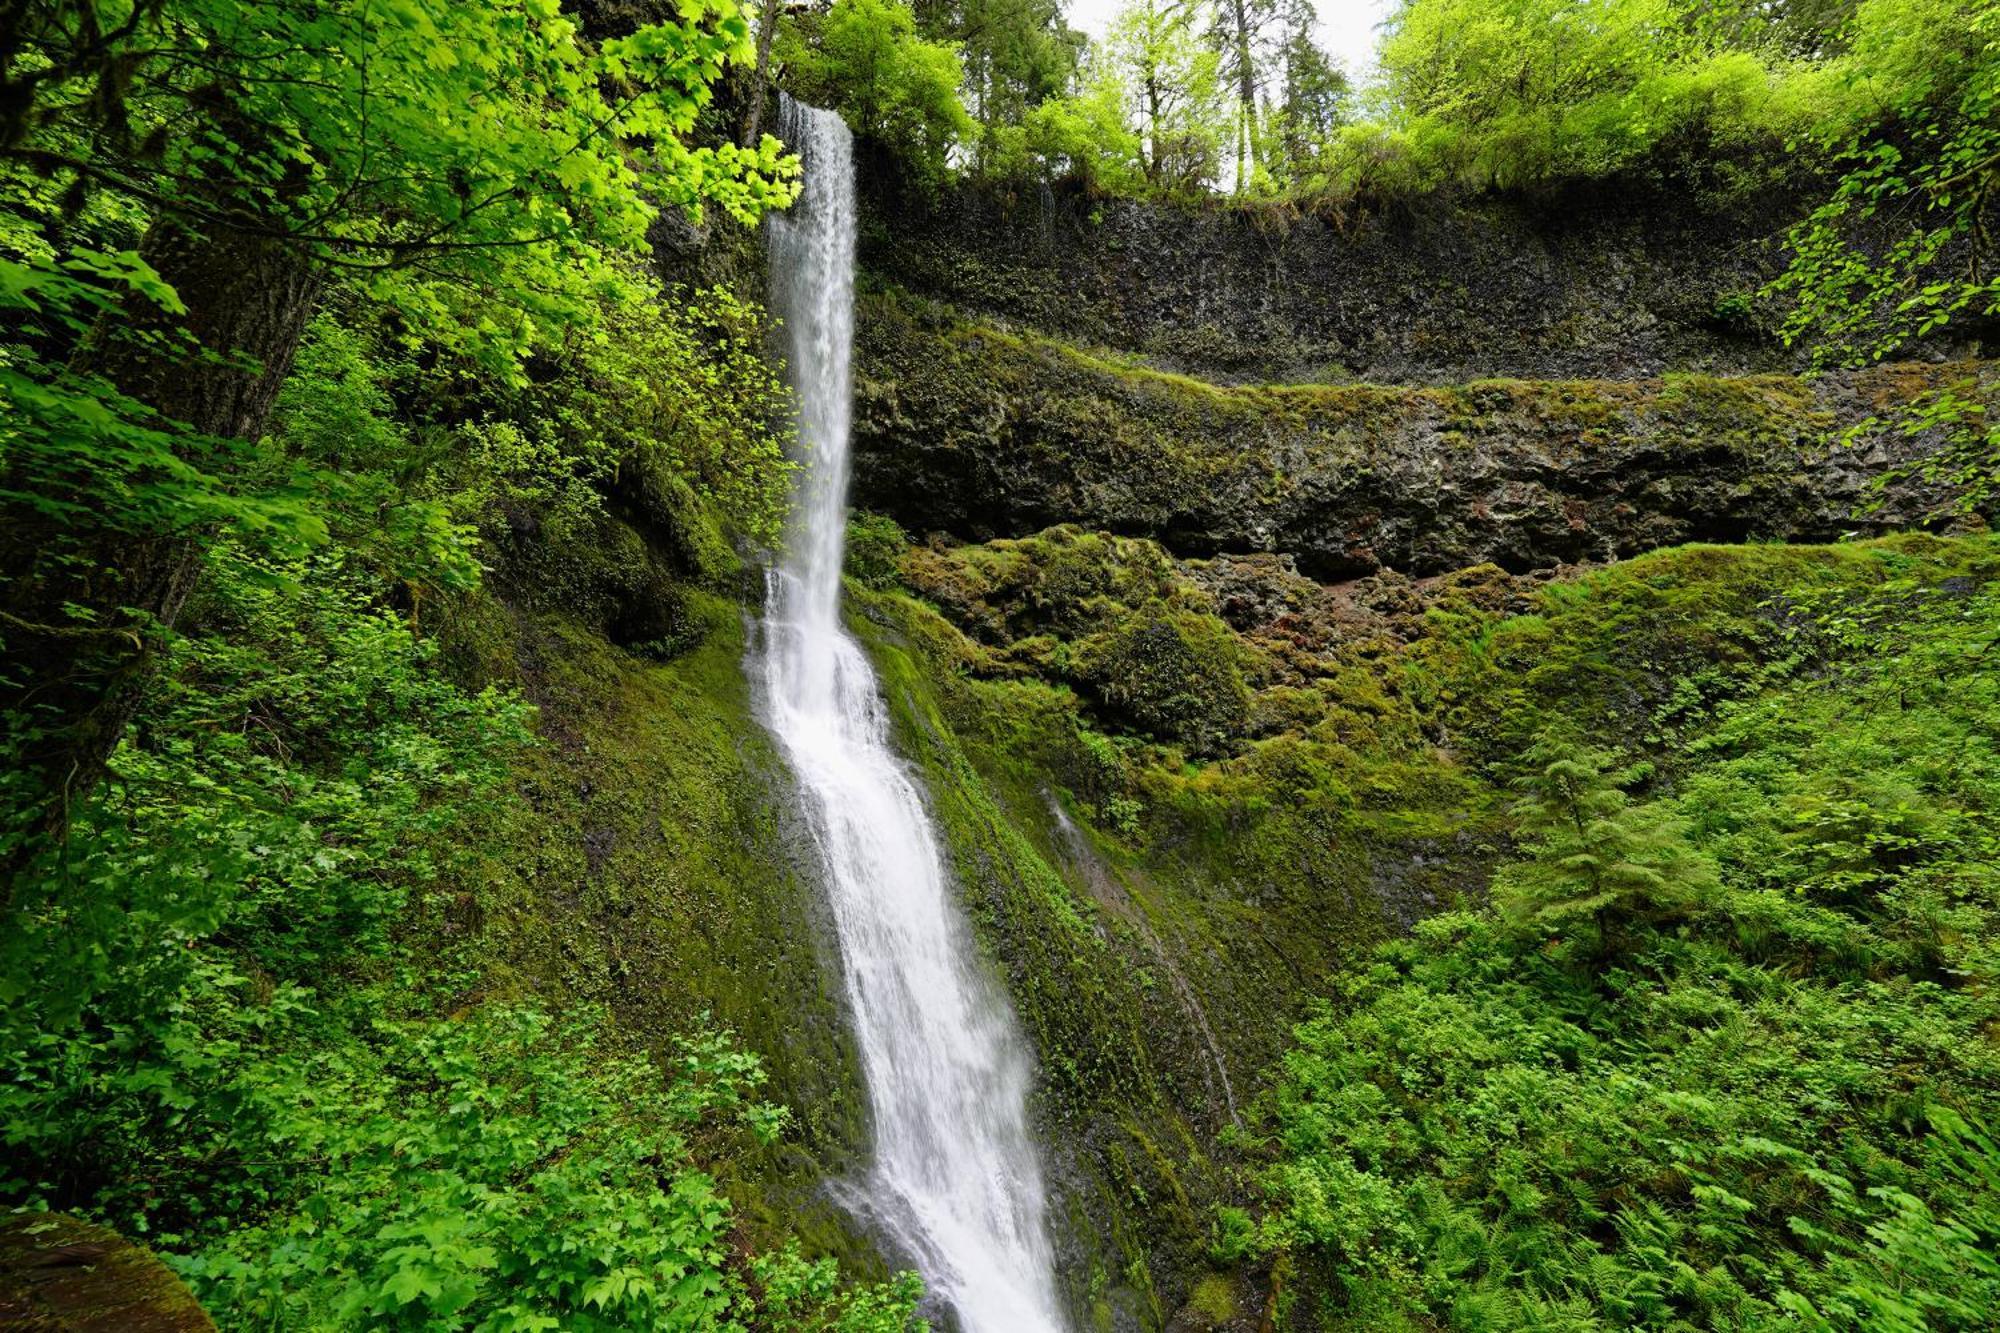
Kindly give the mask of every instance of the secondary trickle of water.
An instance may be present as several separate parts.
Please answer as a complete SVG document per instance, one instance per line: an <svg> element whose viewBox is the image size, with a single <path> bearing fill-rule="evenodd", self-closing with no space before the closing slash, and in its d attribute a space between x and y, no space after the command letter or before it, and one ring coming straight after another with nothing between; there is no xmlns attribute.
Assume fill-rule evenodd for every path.
<svg viewBox="0 0 2000 1333"><path fill-rule="evenodd" d="M781 134L804 157L804 193L788 214L770 221L774 303L785 324L802 442L807 452L787 554L774 572L757 661L770 725L799 780L824 864L873 1119L874 1158L858 1204L911 1255L930 1288L969 1333L1030 1333L1060 1329L1043 1209L1040 1170L1024 1117L1029 1067L1004 1000L976 966L967 928L956 910L935 836L917 788L889 745L886 713L872 666L840 621L840 599L848 472L855 210L851 138L837 115L785 101Z"/></svg>

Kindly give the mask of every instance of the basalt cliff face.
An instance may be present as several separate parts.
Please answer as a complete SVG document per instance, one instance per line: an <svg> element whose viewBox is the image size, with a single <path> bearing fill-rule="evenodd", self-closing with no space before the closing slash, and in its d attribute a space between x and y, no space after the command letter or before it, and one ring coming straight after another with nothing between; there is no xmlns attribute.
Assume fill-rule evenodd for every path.
<svg viewBox="0 0 2000 1333"><path fill-rule="evenodd" d="M1798 210L1797 202L1775 195L1704 209L1680 193L1603 185L1530 198L1426 199L1331 218L1260 206L1183 209L1051 191L1025 193L972 188L915 203L877 191L872 228L863 235L863 264L888 284L951 304L969 317L1031 328L1079 345L1124 349L1162 368L1222 381L1448 383L1503 375L1536 378L1640 378L1678 369L1730 373L1798 368L1796 358L1771 340L1751 295L1776 271L1783 226Z"/></svg>
<svg viewBox="0 0 2000 1333"><path fill-rule="evenodd" d="M983 540L1069 521L1156 540L1180 556L1283 551L1311 575L1333 581L1386 568L1421 577L1490 561L1514 571L1620 558L1685 541L1817 541L1905 526L1936 510L1938 491L1915 477L1886 477L1936 450L1936 434L1912 427L1907 409L1943 387L1987 398L1991 374L1956 348L1868 371L1812 376L1768 330L1752 296L1777 263L1776 208L1708 214L1662 199L1522 201L1331 223L1222 209L1192 215L1125 203L1084 214L1075 200L999 200L974 193L916 214L880 217L866 259L878 281L862 312L857 392L858 503L891 515L911 531Z"/></svg>

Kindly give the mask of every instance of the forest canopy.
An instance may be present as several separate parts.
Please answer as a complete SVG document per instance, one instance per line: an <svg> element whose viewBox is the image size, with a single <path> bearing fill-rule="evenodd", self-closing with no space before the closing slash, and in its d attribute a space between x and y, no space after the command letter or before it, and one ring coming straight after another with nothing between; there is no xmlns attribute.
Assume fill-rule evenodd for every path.
<svg viewBox="0 0 2000 1333"><path fill-rule="evenodd" d="M1973 0L1802 0L1780 4L1701 0L1404 0L1385 22L1376 70L1363 83L1317 44L1314 6L1299 0L1131 0L1096 41L1068 28L1053 3L901 5L897 0L834 0L829 9L786 19L788 52L810 89L838 89L830 101L903 105L912 153L928 166L997 179L1075 176L1110 192L1194 197L1213 192L1314 203L1440 188L1528 187L1636 172L1694 173L1710 188L1739 187L1833 159L1855 139L1899 135L1992 75L1984 6ZM959 56L958 99L944 99L940 82L950 55ZM865 53L839 35L860 25L880 33ZM888 128L875 110L849 116L864 133Z"/></svg>

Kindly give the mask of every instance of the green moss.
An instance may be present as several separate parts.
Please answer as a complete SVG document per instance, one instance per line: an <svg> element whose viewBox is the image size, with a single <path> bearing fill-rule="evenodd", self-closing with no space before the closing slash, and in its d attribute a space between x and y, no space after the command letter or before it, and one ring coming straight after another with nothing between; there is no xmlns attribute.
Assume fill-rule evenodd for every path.
<svg viewBox="0 0 2000 1333"><path fill-rule="evenodd" d="M1230 1277L1220 1274L1209 1274L1199 1280L1190 1294L1188 1302L1189 1311L1212 1326L1226 1325L1238 1315L1237 1286Z"/></svg>
<svg viewBox="0 0 2000 1333"><path fill-rule="evenodd" d="M900 563L909 545L909 537L894 520L880 515L858 512L850 518L846 535L845 552L846 573L869 587L885 587L897 580Z"/></svg>
<svg viewBox="0 0 2000 1333"><path fill-rule="evenodd" d="M1175 614L1160 607L1149 607L1115 629L1079 644L1075 672L1102 703L1107 713L1160 740L1185 746L1191 754L1204 757L1221 753L1247 729L1250 697L1242 679L1241 656L1234 637L1214 618Z"/></svg>
<svg viewBox="0 0 2000 1333"><path fill-rule="evenodd" d="M1442 635L1418 651L1444 727L1496 760L1525 748L1527 738L1556 711L1592 719L1593 728L1666 759L1727 700L1763 687L1812 657L1822 636L1840 633L1838 607L1895 584L1933 586L1953 578L1986 580L2000 571L1992 540L1910 535L1830 546L1689 546L1663 551L1550 585L1540 593L1538 614L1491 622L1463 636ZM1439 671L1459 677L1445 685Z"/></svg>
<svg viewBox="0 0 2000 1333"><path fill-rule="evenodd" d="M796 1111L795 1126L782 1145L745 1160L725 1183L754 1238L794 1234L858 1274L879 1273L880 1261L818 1187L825 1177L852 1167L867 1142L857 1071L840 1008L836 967L783 765L754 716L743 666L743 610L732 601L683 587L685 613L700 629L697 645L664 664L613 646L594 626L558 612L484 598L457 608L447 640L453 660L482 679L518 686L538 707L542 744L524 758L500 818L481 830L481 844L460 850L462 893L449 910L452 946L477 959L492 993L607 1004L625 1031L658 1044L711 1013L763 1056L771 1073L770 1094Z"/></svg>

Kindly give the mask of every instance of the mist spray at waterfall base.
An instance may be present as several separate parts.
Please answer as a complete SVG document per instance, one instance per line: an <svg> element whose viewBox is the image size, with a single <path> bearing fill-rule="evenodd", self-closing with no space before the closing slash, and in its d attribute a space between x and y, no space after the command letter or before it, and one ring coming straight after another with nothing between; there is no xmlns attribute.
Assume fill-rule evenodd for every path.
<svg viewBox="0 0 2000 1333"><path fill-rule="evenodd" d="M768 725L794 770L821 855L875 1135L872 1165L853 1194L859 1208L916 1264L934 1295L969 1333L1035 1333L1060 1329L1038 1161L1025 1121L1030 1066L1003 997L978 967L922 797L889 743L887 715L872 666L840 621L848 471L855 222L852 140L838 116L786 100L781 111L781 137L804 157L803 195L787 214L770 220L774 307L783 320L805 459L786 555L770 576L768 607L752 668L761 674Z"/></svg>

